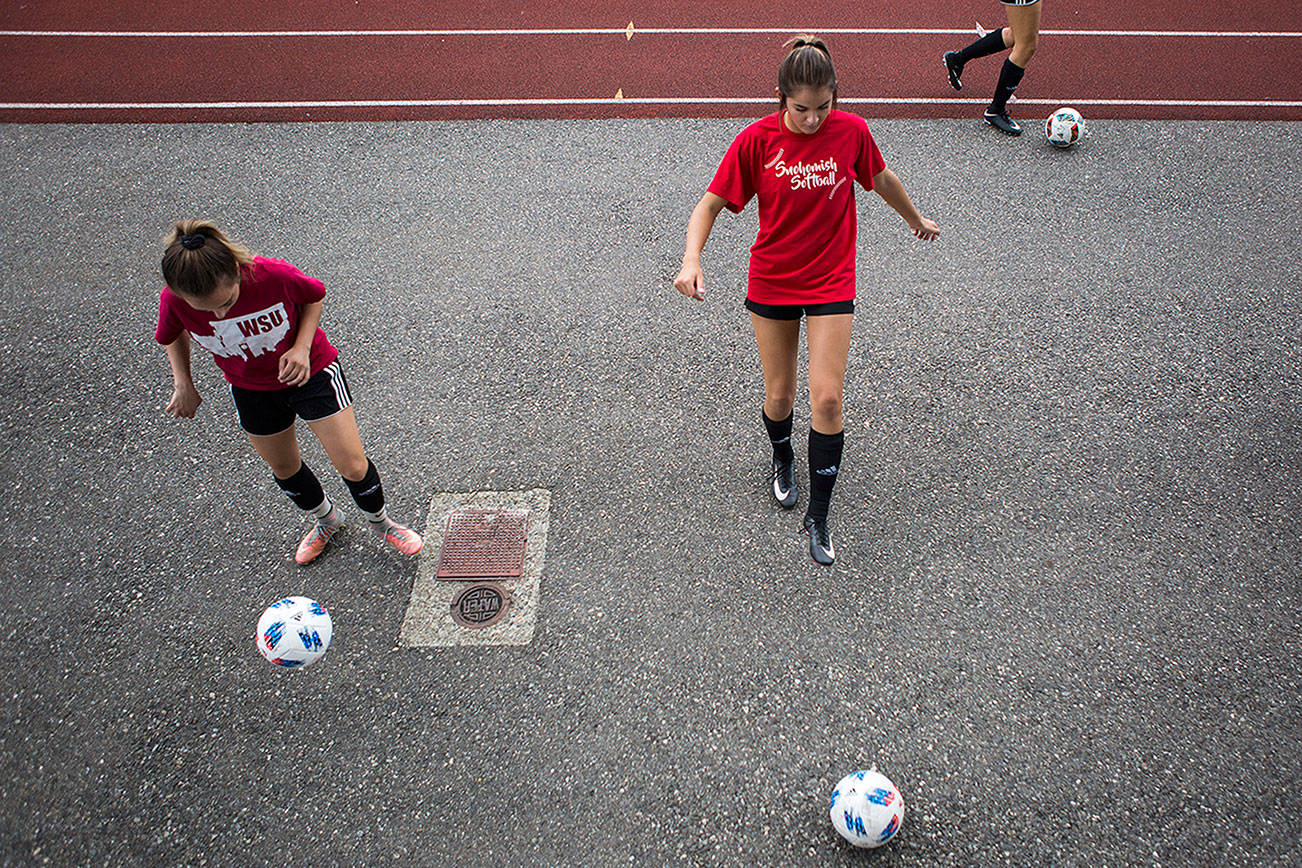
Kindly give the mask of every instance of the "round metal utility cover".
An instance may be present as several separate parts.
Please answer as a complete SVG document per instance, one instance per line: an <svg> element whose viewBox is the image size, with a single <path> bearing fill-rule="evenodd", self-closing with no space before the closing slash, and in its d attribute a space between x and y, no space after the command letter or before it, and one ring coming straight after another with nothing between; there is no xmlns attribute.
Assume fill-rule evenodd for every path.
<svg viewBox="0 0 1302 868"><path fill-rule="evenodd" d="M456 595L451 604L451 613L454 621L461 626L472 628L484 628L497 623L510 607L510 594L499 585L491 583L476 583L465 588Z"/></svg>

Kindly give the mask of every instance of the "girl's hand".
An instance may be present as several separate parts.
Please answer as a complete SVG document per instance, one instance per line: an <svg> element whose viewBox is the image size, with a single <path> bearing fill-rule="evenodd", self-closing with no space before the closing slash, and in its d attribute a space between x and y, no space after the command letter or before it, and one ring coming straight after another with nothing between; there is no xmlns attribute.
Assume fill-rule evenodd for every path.
<svg viewBox="0 0 1302 868"><path fill-rule="evenodd" d="M191 384L190 386L176 386L171 398L164 411L169 415L176 418L192 418L201 403L202 398Z"/></svg>
<svg viewBox="0 0 1302 868"><path fill-rule="evenodd" d="M920 217L918 226L910 226L911 231L917 238L930 241L936 239L940 233L939 225L933 220L925 217Z"/></svg>
<svg viewBox="0 0 1302 868"><path fill-rule="evenodd" d="M674 285L679 292L686 296L704 302L703 285L703 273L699 263L689 263L685 262L675 280Z"/></svg>
<svg viewBox="0 0 1302 868"><path fill-rule="evenodd" d="M309 348L292 347L279 360L278 380L289 386L300 386L307 382L310 377L310 353Z"/></svg>

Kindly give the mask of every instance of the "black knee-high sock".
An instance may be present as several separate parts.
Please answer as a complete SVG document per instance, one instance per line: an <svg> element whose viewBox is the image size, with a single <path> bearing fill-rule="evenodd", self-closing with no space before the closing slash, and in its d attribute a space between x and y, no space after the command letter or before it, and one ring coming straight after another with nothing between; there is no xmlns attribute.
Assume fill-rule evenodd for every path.
<svg viewBox="0 0 1302 868"><path fill-rule="evenodd" d="M762 409L761 413L764 424L773 449L774 457L785 464L790 464L794 459L794 452L791 441L794 414L789 414L785 420L775 421L769 418Z"/></svg>
<svg viewBox="0 0 1302 868"><path fill-rule="evenodd" d="M957 52L961 61L965 63L973 59L990 55L1005 50L1009 47L1004 44L1002 33L1002 28L997 28Z"/></svg>
<svg viewBox="0 0 1302 868"><path fill-rule="evenodd" d="M811 428L809 436L810 498L807 514L813 517L826 519L828 512L831 495L836 481L843 453L844 431L833 434L823 434Z"/></svg>
<svg viewBox="0 0 1302 868"><path fill-rule="evenodd" d="M385 501L379 475L373 463L368 458L368 467L366 473L362 479L358 481L344 480L354 500L362 511L366 513L371 520L378 520L383 517Z"/></svg>
<svg viewBox="0 0 1302 868"><path fill-rule="evenodd" d="M1000 74L994 97L988 110L993 113L1005 112L1008 99L1013 95L1025 72L1025 68L1015 64L1009 59L1005 59Z"/></svg>
<svg viewBox="0 0 1302 868"><path fill-rule="evenodd" d="M313 511L325 503L325 494L319 480L312 471L305 463L301 463L299 470L293 475L285 480L273 475L277 484L298 507L306 511Z"/></svg>

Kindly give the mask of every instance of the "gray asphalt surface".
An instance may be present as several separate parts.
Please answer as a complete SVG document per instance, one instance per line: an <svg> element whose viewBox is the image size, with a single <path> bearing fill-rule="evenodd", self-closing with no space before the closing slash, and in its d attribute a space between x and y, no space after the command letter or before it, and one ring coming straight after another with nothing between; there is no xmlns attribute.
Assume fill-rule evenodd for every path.
<svg viewBox="0 0 1302 868"><path fill-rule="evenodd" d="M1006 141L974 120L870 122L889 164L945 234L930 246L914 239L877 196L860 191L859 304L847 383L847 452L832 509L838 564L825 570L810 562L798 519L768 501L759 368L742 300L755 212L721 217L706 253L707 303L694 304L672 291L687 215L742 120L0 127L0 427L0 571L0 864L838 865L1295 865L1302 862L1302 674L1299 510L1302 440L1297 124L1095 122L1083 147L1055 153L1034 135ZM162 415L171 387L164 353L153 342L161 235L174 216L211 215L260 252L288 259L328 284L324 326L343 353L365 439L397 518L420 523L436 492L549 488L553 501L537 634L529 647L393 651L416 567L356 529L310 569L290 556L304 526L237 431L217 368L199 356L200 416L180 423ZM875 764L903 790L908 814L894 843L863 855L837 839L826 814L831 786L847 771ZM296 674L272 669L250 639L261 608L286 593L307 593L332 608L336 639L322 664ZM315 442L304 447L332 497L358 516Z"/></svg>

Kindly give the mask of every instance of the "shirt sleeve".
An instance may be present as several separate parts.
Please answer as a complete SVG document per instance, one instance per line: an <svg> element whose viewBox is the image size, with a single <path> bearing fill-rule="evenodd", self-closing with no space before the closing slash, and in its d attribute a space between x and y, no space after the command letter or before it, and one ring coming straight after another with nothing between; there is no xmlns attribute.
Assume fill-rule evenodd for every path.
<svg viewBox="0 0 1302 868"><path fill-rule="evenodd" d="M752 175L747 157L750 149L746 147L747 134L744 130L733 142L715 174L707 189L725 200L727 209L735 213L740 212L755 193Z"/></svg>
<svg viewBox="0 0 1302 868"><path fill-rule="evenodd" d="M160 296L158 322L155 334L155 341L165 346L174 342L180 335L183 330L183 326L173 311L172 305L175 303L168 290L164 289Z"/></svg>
<svg viewBox="0 0 1302 868"><path fill-rule="evenodd" d="M287 298L298 306L322 301L327 293L323 282L307 275L288 262L268 259L259 264L271 271L282 284Z"/></svg>
<svg viewBox="0 0 1302 868"><path fill-rule="evenodd" d="M856 178L863 187L868 190L873 190L873 180L885 167L884 159L870 132L865 124L863 131L864 139L857 158L855 168Z"/></svg>

